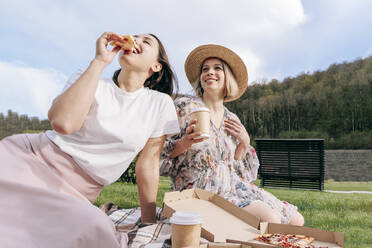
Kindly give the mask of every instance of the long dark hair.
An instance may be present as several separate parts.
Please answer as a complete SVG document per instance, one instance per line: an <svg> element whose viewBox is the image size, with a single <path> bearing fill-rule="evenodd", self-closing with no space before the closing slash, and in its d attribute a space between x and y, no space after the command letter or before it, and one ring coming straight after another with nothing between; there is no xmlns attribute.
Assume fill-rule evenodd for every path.
<svg viewBox="0 0 372 248"><path fill-rule="evenodd" d="M171 96L178 93L178 82L177 78L170 65L168 57L164 47L161 41L155 35L150 33L149 35L153 36L157 41L159 45L158 58L158 62L162 64L162 69L158 72L154 72L151 76L146 79L144 86L157 91L165 93ZM112 78L115 83L117 83L118 76L121 70L122 69L117 69L114 73Z"/></svg>

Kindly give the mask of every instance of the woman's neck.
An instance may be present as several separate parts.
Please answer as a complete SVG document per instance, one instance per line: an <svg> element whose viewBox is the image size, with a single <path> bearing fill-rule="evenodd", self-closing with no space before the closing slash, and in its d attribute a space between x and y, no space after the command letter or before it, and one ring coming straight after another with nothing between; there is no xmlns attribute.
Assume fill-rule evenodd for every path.
<svg viewBox="0 0 372 248"><path fill-rule="evenodd" d="M133 92L143 87L144 83L148 76L143 73L140 73L132 71L124 71L124 69L122 69L119 74L117 80L118 87L123 90L127 92Z"/></svg>
<svg viewBox="0 0 372 248"><path fill-rule="evenodd" d="M224 108L223 102L223 98L222 97L218 97L215 95L210 95L205 93L207 92L204 92L203 97L203 101L210 111L210 118L214 126L220 129L223 124Z"/></svg>
<svg viewBox="0 0 372 248"><path fill-rule="evenodd" d="M202 99L204 103L210 110L211 111L216 113L218 112L222 112L224 111L223 98L220 97L215 95L210 95L206 93L205 93L202 98Z"/></svg>

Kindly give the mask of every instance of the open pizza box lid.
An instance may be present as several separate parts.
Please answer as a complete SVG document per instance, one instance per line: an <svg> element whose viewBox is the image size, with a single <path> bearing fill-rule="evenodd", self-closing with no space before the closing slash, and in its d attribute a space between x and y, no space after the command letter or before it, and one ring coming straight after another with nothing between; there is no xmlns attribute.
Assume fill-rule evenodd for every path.
<svg viewBox="0 0 372 248"><path fill-rule="evenodd" d="M169 192L165 192L163 203L163 210L162 215L169 219L175 211L188 211L199 212L203 220L201 236L211 242L224 242L245 244L255 248L273 247L273 246L254 240L255 237L265 233L277 233L300 234L310 236L315 238L312 244L326 244L329 248L343 247L343 242L344 238L343 234L311 228L280 224L266 223L260 223L259 219L225 199L215 194L205 190L197 189L189 189L189 190Z"/></svg>
<svg viewBox="0 0 372 248"><path fill-rule="evenodd" d="M209 241L218 242L226 242L227 239L248 241L261 234L260 233L259 228L260 222L258 218L250 214L221 197L208 191L197 189L189 189L189 190L170 192L165 193L163 203L163 216L170 218L175 211L190 211L199 212L203 219L201 236Z"/></svg>

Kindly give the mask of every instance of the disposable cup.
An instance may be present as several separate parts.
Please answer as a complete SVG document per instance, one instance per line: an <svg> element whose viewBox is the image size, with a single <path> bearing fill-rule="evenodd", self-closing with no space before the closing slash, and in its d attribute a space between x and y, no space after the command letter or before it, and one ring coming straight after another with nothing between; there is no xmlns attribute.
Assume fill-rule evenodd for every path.
<svg viewBox="0 0 372 248"><path fill-rule="evenodd" d="M200 241L202 219L199 213L195 212L181 212L179 211L174 213L170 219L170 223L172 224L172 233L171 237L172 243L172 248L198 247L199 247Z"/></svg>
<svg viewBox="0 0 372 248"><path fill-rule="evenodd" d="M195 137L195 139L208 138L210 137L210 112L208 108L204 107L199 107L201 108L196 108L191 111L189 115L190 120L198 119L196 120L198 120L196 124L195 125L194 132L201 132L201 135L197 137Z"/></svg>

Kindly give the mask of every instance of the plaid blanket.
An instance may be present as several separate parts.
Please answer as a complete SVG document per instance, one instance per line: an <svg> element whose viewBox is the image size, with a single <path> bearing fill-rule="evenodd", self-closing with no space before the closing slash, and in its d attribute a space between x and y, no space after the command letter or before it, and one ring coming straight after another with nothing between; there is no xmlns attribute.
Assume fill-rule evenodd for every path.
<svg viewBox="0 0 372 248"><path fill-rule="evenodd" d="M110 218L113 222L115 226L117 231L121 232L125 232L128 236L128 247L131 248L161 248L171 248L171 226L168 219L161 217L162 208L157 207L156 211L157 223L155 224L142 224L140 219L141 217L140 207L129 209L119 209L118 206L112 203L106 203L99 208L104 211ZM209 242L201 237L201 243L205 244Z"/></svg>
<svg viewBox="0 0 372 248"><path fill-rule="evenodd" d="M171 248L171 243L170 238L171 230L170 223L165 219L161 219L161 213L162 209L157 207L156 213L157 219L157 224L141 224L141 211L139 207L130 209L119 209L118 206L112 203L106 203L99 208L104 211L109 217L113 222L115 226L117 231L121 232L125 232L128 236L128 247L132 248L143 247L158 247Z"/></svg>

